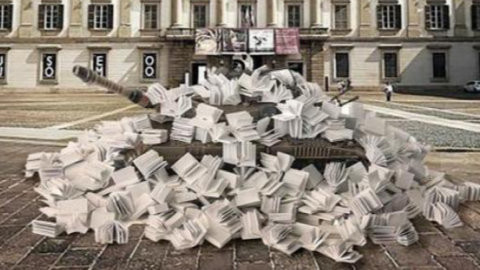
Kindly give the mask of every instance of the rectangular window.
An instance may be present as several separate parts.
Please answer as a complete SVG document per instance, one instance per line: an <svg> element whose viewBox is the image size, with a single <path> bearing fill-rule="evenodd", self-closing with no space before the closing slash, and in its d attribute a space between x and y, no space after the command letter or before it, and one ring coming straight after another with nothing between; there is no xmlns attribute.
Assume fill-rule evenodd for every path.
<svg viewBox="0 0 480 270"><path fill-rule="evenodd" d="M434 52L433 54L432 52L433 64L433 78L436 79L445 79L447 76L447 66L446 53L444 52Z"/></svg>
<svg viewBox="0 0 480 270"><path fill-rule="evenodd" d="M193 28L203 28L207 27L208 23L207 22L208 12L207 7L209 7L205 4L194 4L193 7L193 16L192 14L193 20Z"/></svg>
<svg viewBox="0 0 480 270"><path fill-rule="evenodd" d="M290 4L288 5L287 6L287 27L300 27L301 25L301 5L297 4Z"/></svg>
<svg viewBox="0 0 480 270"><path fill-rule="evenodd" d="M397 53L393 52L386 52L383 54L384 72L384 77L387 78L394 78L398 77L398 57Z"/></svg>
<svg viewBox="0 0 480 270"><path fill-rule="evenodd" d="M153 52L144 52L142 58L142 77L144 80L148 80L157 79L157 53Z"/></svg>
<svg viewBox="0 0 480 270"><path fill-rule="evenodd" d="M425 27L429 30L445 30L450 28L449 7L448 5L429 5L425 6Z"/></svg>
<svg viewBox="0 0 480 270"><path fill-rule="evenodd" d="M480 30L480 4L474 4L471 6L471 10L472 28L474 30Z"/></svg>
<svg viewBox="0 0 480 270"><path fill-rule="evenodd" d="M238 18L239 24L238 22L239 27L244 28L254 27L255 25L255 12L254 5L252 4L239 4L239 20Z"/></svg>
<svg viewBox="0 0 480 270"><path fill-rule="evenodd" d="M338 78L348 78L349 76L349 54L346 52L337 52L339 53L335 53L335 77Z"/></svg>
<svg viewBox="0 0 480 270"><path fill-rule="evenodd" d="M11 30L12 28L13 9L13 5L9 4L0 4L0 30Z"/></svg>
<svg viewBox="0 0 480 270"><path fill-rule="evenodd" d="M113 4L90 4L89 7L88 22L89 20L89 29L98 30L107 30L113 28Z"/></svg>
<svg viewBox="0 0 480 270"><path fill-rule="evenodd" d="M155 30L159 28L158 26L159 18L158 19L159 11L159 5L157 4L144 4L143 7L143 29L148 30Z"/></svg>
<svg viewBox="0 0 480 270"><path fill-rule="evenodd" d="M7 57L6 53L0 53L0 82L4 82L6 79L6 61Z"/></svg>
<svg viewBox="0 0 480 270"><path fill-rule="evenodd" d="M42 53L42 57L41 59L42 63L41 68L41 80L44 81L56 81L57 77L56 78L57 72L56 73L57 67L57 54L55 53Z"/></svg>
<svg viewBox="0 0 480 270"><path fill-rule="evenodd" d="M59 30L63 28L63 5L57 4L41 4L39 7L39 12L38 25L39 29L46 30Z"/></svg>
<svg viewBox="0 0 480 270"><path fill-rule="evenodd" d="M401 27L401 6L399 5L381 5L377 6L377 25L378 29L390 30L395 29L400 29Z"/></svg>
<svg viewBox="0 0 480 270"><path fill-rule="evenodd" d="M334 8L334 29L348 29L348 5L335 5Z"/></svg>
<svg viewBox="0 0 480 270"><path fill-rule="evenodd" d="M99 75L105 77L107 76L107 53L103 52L98 52L100 53L93 53L92 56L92 69Z"/></svg>

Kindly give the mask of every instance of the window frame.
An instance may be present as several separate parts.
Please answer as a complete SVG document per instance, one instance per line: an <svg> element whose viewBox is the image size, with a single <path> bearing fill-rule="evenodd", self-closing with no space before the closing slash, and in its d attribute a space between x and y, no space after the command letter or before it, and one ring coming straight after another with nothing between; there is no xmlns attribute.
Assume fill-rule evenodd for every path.
<svg viewBox="0 0 480 270"><path fill-rule="evenodd" d="M10 3L0 3L0 31L10 31L12 30L13 18L13 5Z"/></svg>
<svg viewBox="0 0 480 270"><path fill-rule="evenodd" d="M379 30L397 30L401 28L401 15L402 17L401 5L394 3L390 4L380 4L377 6L377 26ZM380 19L378 16L381 16ZM399 14L396 13L399 12Z"/></svg>
<svg viewBox="0 0 480 270"><path fill-rule="evenodd" d="M238 27L243 28L252 28L256 27L257 23L257 7L256 2L238 2L237 8L238 10L237 15L238 13L237 19L237 23ZM242 7L244 6L251 6L253 11L253 24L250 26L243 26L242 23Z"/></svg>
<svg viewBox="0 0 480 270"><path fill-rule="evenodd" d="M59 62L59 50L46 49L40 51L40 55L39 64L40 62L39 69L39 81L38 79L39 84L58 84L58 80ZM53 78L44 78L44 55L47 55L45 54L50 54L55 55L55 77Z"/></svg>
<svg viewBox="0 0 480 270"><path fill-rule="evenodd" d="M0 55L1 55L5 56L3 58L3 77L0 77L0 85L4 85L7 84L8 70L8 50L0 50Z"/></svg>
<svg viewBox="0 0 480 270"><path fill-rule="evenodd" d="M301 28L303 25L303 3L299 2L288 2L290 3L285 3L285 24L284 22L285 27L292 28ZM298 26L295 25L295 26L290 25L290 7L298 7L299 11L298 18Z"/></svg>
<svg viewBox="0 0 480 270"><path fill-rule="evenodd" d="M150 83L158 81L160 77L160 53L158 50L146 49L141 49L140 51L139 49L141 65L140 72L140 78L141 82L146 83ZM156 56L155 71L156 73L154 78L145 78L144 75L144 67L145 69L144 56L146 54L155 54Z"/></svg>
<svg viewBox="0 0 480 270"><path fill-rule="evenodd" d="M209 9L210 7L208 2L192 2L191 5L191 27L194 28L204 28L208 27L210 23L209 18ZM202 6L205 8L205 25L203 26L197 27L195 24L195 7L199 7Z"/></svg>
<svg viewBox="0 0 480 270"><path fill-rule="evenodd" d="M443 82L448 81L449 77L449 56L448 51L442 50L432 50L431 53L431 69L432 67L431 72L432 75L431 80L434 82ZM435 77L435 55L438 54L444 54L445 59L444 60L444 70L445 76L443 77Z"/></svg>
<svg viewBox="0 0 480 270"><path fill-rule="evenodd" d="M425 28L429 31L445 31L450 29L450 6L446 4L440 3L434 3L425 5L424 10L424 18Z"/></svg>
<svg viewBox="0 0 480 270"><path fill-rule="evenodd" d="M96 72L98 75L103 76L106 78L108 78L109 72L109 53L108 49L98 49L94 50L90 50L90 61L89 59L90 65L90 69ZM105 60L104 69L105 67L104 75L100 74L95 70L94 65L94 56L99 54L105 54Z"/></svg>
<svg viewBox="0 0 480 270"><path fill-rule="evenodd" d="M381 72L382 78L381 76L382 81L390 81L395 80L395 81L399 80L400 76L400 53L398 49L385 49L387 50L382 50L381 55L382 56L381 63ZM394 54L395 56L395 76L387 76L387 66L386 55L388 55L389 54Z"/></svg>
<svg viewBox="0 0 480 270"><path fill-rule="evenodd" d="M350 50L336 50L333 54L333 62L334 80L339 80L346 79L350 78L351 74L351 67L350 54ZM346 66L347 70L346 69L347 76L339 76L338 73L338 68L337 55L339 54L343 54L347 55L347 64Z"/></svg>
<svg viewBox="0 0 480 270"><path fill-rule="evenodd" d="M476 2L471 4L471 26L473 31L480 31L480 2Z"/></svg>
<svg viewBox="0 0 480 270"><path fill-rule="evenodd" d="M141 26L141 30L151 31L158 30L160 29L160 25L161 21L160 16L161 8L161 4L156 2L143 2L141 3L142 7L142 11L141 18L142 16ZM154 27L146 27L147 20L146 7L148 6L155 6L156 8L156 17L155 17L149 18L147 19L153 20L153 18L155 19L155 22L156 26Z"/></svg>
<svg viewBox="0 0 480 270"><path fill-rule="evenodd" d="M346 30L350 29L349 14L349 9L350 5L347 3L334 3L332 6L333 11L332 12L332 29L335 30ZM345 7L345 17L344 21L340 22L345 24L345 27L339 27L337 21L337 15L336 11L337 7Z"/></svg>
<svg viewBox="0 0 480 270"><path fill-rule="evenodd" d="M87 16L88 16L88 29L91 31L109 31L113 29L114 19L115 19L114 8L114 4L107 2L93 2L88 5L89 8ZM104 22L98 21L98 20L105 18ZM96 15L100 14L100 18ZM93 15L92 19L89 15ZM89 9L93 7L92 11ZM102 9L99 11L96 9Z"/></svg>

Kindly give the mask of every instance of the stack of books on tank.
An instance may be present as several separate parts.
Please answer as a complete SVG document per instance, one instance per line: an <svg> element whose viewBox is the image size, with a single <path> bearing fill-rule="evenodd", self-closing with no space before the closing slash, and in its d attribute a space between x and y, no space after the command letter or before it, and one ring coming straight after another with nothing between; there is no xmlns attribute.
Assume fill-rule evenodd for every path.
<svg viewBox="0 0 480 270"><path fill-rule="evenodd" d="M163 157L160 157L157 152L153 150L149 150L134 160L133 163L135 166L144 177L146 179L147 179L154 174L159 170L163 169L167 164L167 162L163 160Z"/></svg>
<svg viewBox="0 0 480 270"><path fill-rule="evenodd" d="M120 220L129 220L135 212L135 207L133 199L130 192L122 191L112 192L108 198L107 209L112 212L116 214L116 217Z"/></svg>
<svg viewBox="0 0 480 270"><path fill-rule="evenodd" d="M293 253L301 248L301 243L298 238L291 234L293 230L293 226L290 224L278 224L272 223L265 226L262 230L262 240L265 245L272 247L281 251L289 255L293 254Z"/></svg>
<svg viewBox="0 0 480 270"><path fill-rule="evenodd" d="M33 220L31 224L32 224L32 232L35 234L53 238L58 236L64 232L64 228L60 225L55 222L44 221L38 220Z"/></svg>
<svg viewBox="0 0 480 270"><path fill-rule="evenodd" d="M143 144L148 145L156 145L164 143L168 141L168 131L164 129L143 129L140 136Z"/></svg>
<svg viewBox="0 0 480 270"><path fill-rule="evenodd" d="M348 171L345 164L341 162L329 162L325 167L324 173L323 175L326 181L325 181L328 187L331 191L336 193L340 191L345 191L347 187Z"/></svg>
<svg viewBox="0 0 480 270"><path fill-rule="evenodd" d="M299 211L306 214L313 214L319 212L329 212L333 211L334 207L342 200L340 196L325 190L321 188L317 188L317 189L307 192L302 196L302 202L306 205L299 207Z"/></svg>
<svg viewBox="0 0 480 270"><path fill-rule="evenodd" d="M110 221L96 228L95 229L95 241L102 244L111 244L115 242L119 244L125 244L128 242L129 234L128 226L120 222L116 221Z"/></svg>
<svg viewBox="0 0 480 270"><path fill-rule="evenodd" d="M331 142L335 142L347 140L352 140L353 138L353 130L345 128L345 120L331 120L331 119L326 121L326 124L327 128L323 134L324 138Z"/></svg>
<svg viewBox="0 0 480 270"><path fill-rule="evenodd" d="M293 138L301 138L302 134L302 112L304 103L296 100L288 100L284 103L277 104L277 108L281 111L281 114L274 115L272 118L276 120L275 125L275 129L282 129L282 127L276 125L283 125L286 129L289 135Z"/></svg>
<svg viewBox="0 0 480 270"><path fill-rule="evenodd" d="M186 118L176 118L173 123L170 135L170 139L172 140L179 141L187 143L191 143L193 139L195 131L195 127L190 123L190 119Z"/></svg>
<svg viewBox="0 0 480 270"><path fill-rule="evenodd" d="M265 170L269 172L286 172L292 165L294 161L294 157L290 155L281 152L277 152L276 156L264 153L260 153L260 157L261 157L260 161L264 169Z"/></svg>
<svg viewBox="0 0 480 270"><path fill-rule="evenodd" d="M226 114L226 118L231 129L232 134L234 135L237 140L242 142L255 140L260 139L260 135L258 133L256 129L256 125L253 121L253 117L249 113L245 111L242 111L234 113Z"/></svg>
<svg viewBox="0 0 480 270"><path fill-rule="evenodd" d="M197 106L196 111L196 116L190 120L191 125L192 125L199 128L208 129L210 128L218 122L223 113L223 111L213 106L207 105L203 103L202 103Z"/></svg>
<svg viewBox="0 0 480 270"><path fill-rule="evenodd" d="M166 102L162 103L161 107L160 108L160 112L164 115L174 117L180 117L192 108L192 98L190 97L184 96L180 96L177 100L172 100L170 99Z"/></svg>
<svg viewBox="0 0 480 270"><path fill-rule="evenodd" d="M213 105L238 105L241 101L240 95L238 89L239 88L237 80L230 80L222 74L209 73L208 78L202 82L202 86L204 86L208 92L209 103Z"/></svg>
<svg viewBox="0 0 480 270"><path fill-rule="evenodd" d="M274 86L276 82L268 77L266 76L261 77L256 74L255 73L251 76L245 73L244 72L238 80L238 83L240 87L240 94L245 96L252 97L262 97L264 93L271 90Z"/></svg>
<svg viewBox="0 0 480 270"><path fill-rule="evenodd" d="M261 101L261 102L266 103L279 103L283 101L292 99L293 97L291 91L286 88L283 84L274 84L273 88L269 91L265 91L262 96Z"/></svg>
<svg viewBox="0 0 480 270"><path fill-rule="evenodd" d="M134 184L140 182L140 180L133 166L128 166L123 168L112 173L111 178L113 181L113 185L110 186L97 193L100 195L107 195L112 192L121 190L126 187Z"/></svg>
<svg viewBox="0 0 480 270"><path fill-rule="evenodd" d="M226 199L222 200L218 200L202 209L208 219L209 227L205 236L205 239L215 246L221 248L237 235L242 229L241 215L241 211L231 204L231 202Z"/></svg>
<svg viewBox="0 0 480 270"><path fill-rule="evenodd" d="M361 191L353 197L352 201L350 206L354 214L358 216L362 216L371 213L376 210L380 209L383 205L375 192L372 189L368 188L362 191Z"/></svg>
<svg viewBox="0 0 480 270"><path fill-rule="evenodd" d="M235 165L241 167L254 167L256 164L256 145L248 141L246 142L223 143L222 152L223 150L223 158L224 162L230 164Z"/></svg>
<svg viewBox="0 0 480 270"><path fill-rule="evenodd" d="M37 152L39 153L30 154L28 155L26 164L25 165L25 177L32 177L33 175L39 171L42 166L42 160L46 159L47 161L49 158L49 156L53 156L55 154L51 153Z"/></svg>
<svg viewBox="0 0 480 270"><path fill-rule="evenodd" d="M289 202L287 203L280 203L277 212L272 212L268 213L268 220L273 222L289 224L294 222L296 218L297 208L296 203L294 202Z"/></svg>
<svg viewBox="0 0 480 270"><path fill-rule="evenodd" d="M86 233L89 228L89 224L88 220L91 209L89 203L87 199L83 197L80 198L67 200L58 201L56 205L57 212L56 215L56 223L64 227L67 234L69 234L77 232L82 233Z"/></svg>
<svg viewBox="0 0 480 270"><path fill-rule="evenodd" d="M203 175L207 173L208 169L196 159L190 153L186 153L185 155L181 157L178 161L171 166L171 169L187 183L187 185L192 185Z"/></svg>
<svg viewBox="0 0 480 270"><path fill-rule="evenodd" d="M146 95L149 99L153 106L161 103L163 103L170 99L169 95L169 91L159 83L155 83L155 84L150 85L147 90Z"/></svg>

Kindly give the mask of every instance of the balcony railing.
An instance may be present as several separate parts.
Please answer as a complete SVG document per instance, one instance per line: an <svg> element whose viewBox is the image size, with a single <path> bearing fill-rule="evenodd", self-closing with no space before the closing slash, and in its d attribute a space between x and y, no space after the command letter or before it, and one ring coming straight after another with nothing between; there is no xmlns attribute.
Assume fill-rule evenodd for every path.
<svg viewBox="0 0 480 270"><path fill-rule="evenodd" d="M176 40L193 40L195 36L195 28L168 28L165 35L167 39ZM305 39L320 39L328 36L328 28L299 28L299 32L300 38Z"/></svg>
<svg viewBox="0 0 480 270"><path fill-rule="evenodd" d="M195 29L193 28L168 28L165 35L167 39L183 40L187 40L194 39L195 35Z"/></svg>

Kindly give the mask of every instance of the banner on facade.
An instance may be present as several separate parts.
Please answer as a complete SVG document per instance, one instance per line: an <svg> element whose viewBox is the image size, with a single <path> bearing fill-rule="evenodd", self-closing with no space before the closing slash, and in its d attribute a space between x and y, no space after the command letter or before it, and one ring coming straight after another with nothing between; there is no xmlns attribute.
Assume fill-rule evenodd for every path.
<svg viewBox="0 0 480 270"><path fill-rule="evenodd" d="M54 53L44 53L42 56L42 71L41 76L42 74L42 80L55 80L56 78L56 61L57 55Z"/></svg>
<svg viewBox="0 0 480 270"><path fill-rule="evenodd" d="M299 54L300 50L299 51L300 46L299 41L299 32L298 28L285 28L281 29L275 29L275 53L283 55L294 54Z"/></svg>
<svg viewBox="0 0 480 270"><path fill-rule="evenodd" d="M249 52L253 54L273 54L275 45L274 34L274 29L249 29Z"/></svg>
<svg viewBox="0 0 480 270"><path fill-rule="evenodd" d="M142 75L143 79L156 79L157 77L157 54L152 52L153 53L144 53L143 56L143 68Z"/></svg>
<svg viewBox="0 0 480 270"><path fill-rule="evenodd" d="M0 80L4 80L6 76L6 54L2 53L0 53Z"/></svg>
<svg viewBox="0 0 480 270"><path fill-rule="evenodd" d="M230 53L246 53L247 51L247 29L223 29L222 34L222 42L223 40L222 52L227 54Z"/></svg>
<svg viewBox="0 0 480 270"><path fill-rule="evenodd" d="M107 54L105 53L94 53L92 59L92 68L97 74L101 76L106 77L107 63Z"/></svg>
<svg viewBox="0 0 480 270"><path fill-rule="evenodd" d="M221 53L222 41L222 33L221 29L203 28L205 29L197 29L195 39L195 53L198 55L217 55Z"/></svg>

